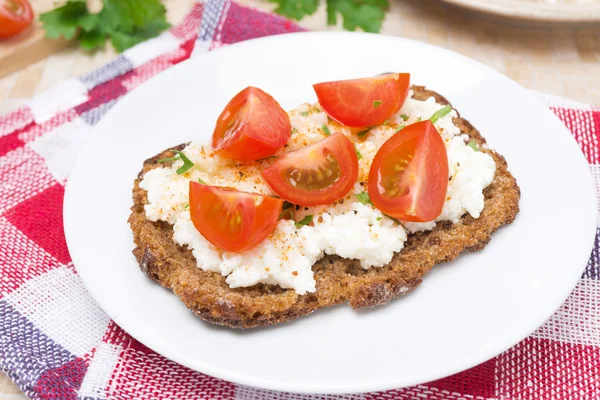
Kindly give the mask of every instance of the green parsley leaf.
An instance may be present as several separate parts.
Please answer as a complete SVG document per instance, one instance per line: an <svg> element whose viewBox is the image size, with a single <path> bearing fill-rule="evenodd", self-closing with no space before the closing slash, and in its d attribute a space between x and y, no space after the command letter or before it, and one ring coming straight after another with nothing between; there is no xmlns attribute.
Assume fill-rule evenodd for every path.
<svg viewBox="0 0 600 400"><path fill-rule="evenodd" d="M355 198L364 205L369 204L373 205L367 192L361 192L363 193L355 194L354 193Z"/></svg>
<svg viewBox="0 0 600 400"><path fill-rule="evenodd" d="M383 125L387 125L389 123L389 119L385 121L381 124Z"/></svg>
<svg viewBox="0 0 600 400"><path fill-rule="evenodd" d="M187 204L184 206L184 209L189 209L189 206L191 205Z"/></svg>
<svg viewBox="0 0 600 400"><path fill-rule="evenodd" d="M310 223L313 219L313 215L306 215L302 220L295 223L295 225L297 228L301 228L301 227Z"/></svg>
<svg viewBox="0 0 600 400"><path fill-rule="evenodd" d="M166 25L166 9L160 0L103 0L104 6L101 12L103 22L110 21L110 30L116 30L117 26L119 31L123 33L136 35L140 29L148 29L149 24L155 25L159 21Z"/></svg>
<svg viewBox="0 0 600 400"><path fill-rule="evenodd" d="M89 31L82 31L79 36L79 44L82 49L89 52L92 52L103 47L106 42L106 34L99 29L94 29Z"/></svg>
<svg viewBox="0 0 600 400"><path fill-rule="evenodd" d="M385 13L389 8L389 4L388 0L327 0L327 17L328 25L337 25L337 15L340 14L343 19L343 27L347 30L353 31L359 28L366 32L380 32Z"/></svg>
<svg viewBox="0 0 600 400"><path fill-rule="evenodd" d="M362 159L362 155L359 151L356 146L356 144L354 144L355 149L357 157L358 160Z"/></svg>
<svg viewBox="0 0 600 400"><path fill-rule="evenodd" d="M452 109L450 105L446 105L440 109L433 114L429 120L433 123L437 122L438 119L443 117L447 115Z"/></svg>
<svg viewBox="0 0 600 400"><path fill-rule="evenodd" d="M120 52L141 42L156 36L170 26L166 19L166 9L160 0L103 0L103 8L99 13L93 14L89 12L85 0L68 0L65 5L40 15L40 19L46 32L46 36L53 39L61 37L68 39L76 38L82 48L88 51L92 51L104 46L106 39L110 38L115 49Z"/></svg>
<svg viewBox="0 0 600 400"><path fill-rule="evenodd" d="M142 27L136 28L132 32L126 33L115 31L111 33L111 42L117 51L121 52L140 43L156 36L161 32L167 29L170 25L165 21L156 20L149 23Z"/></svg>
<svg viewBox="0 0 600 400"><path fill-rule="evenodd" d="M373 103L374 108L375 108L379 107L382 103L382 101L378 100L374 100Z"/></svg>
<svg viewBox="0 0 600 400"><path fill-rule="evenodd" d="M314 14L316 11L318 6L319 0L269 0L270 2L277 3L278 7L274 11L279 14L292 19L299 20L303 19L305 16Z"/></svg>
<svg viewBox="0 0 600 400"><path fill-rule="evenodd" d="M404 124L400 124L400 126L399 124L394 132L395 133L396 133L405 128L405 125Z"/></svg>
<svg viewBox="0 0 600 400"><path fill-rule="evenodd" d="M100 31L102 30L98 29L99 18L98 14L91 14L87 13L82 16L79 21L79 25L85 33L86 32L90 32L96 30Z"/></svg>
<svg viewBox="0 0 600 400"><path fill-rule="evenodd" d="M294 127L291 132L293 134L297 132L298 131L297 128Z"/></svg>
<svg viewBox="0 0 600 400"><path fill-rule="evenodd" d="M417 122L421 122L422 121L422 117L418 117L416 121Z"/></svg>
<svg viewBox="0 0 600 400"><path fill-rule="evenodd" d="M166 158L157 160L158 163L170 162L178 160L182 160L184 164L175 171L179 175L183 174L193 167L194 163L182 152L177 150L168 150L177 154L175 157ZM206 183L200 182L204 184Z"/></svg>
<svg viewBox="0 0 600 400"><path fill-rule="evenodd" d="M40 19L45 30L46 37L52 39L57 39L61 37L67 39L71 39L75 37L81 25L81 20L90 14L87 8L85 0L70 0L62 6L40 15Z"/></svg>
<svg viewBox="0 0 600 400"><path fill-rule="evenodd" d="M198 183L199 183L203 185L208 185L207 183L200 178L197 179Z"/></svg>
<svg viewBox="0 0 600 400"><path fill-rule="evenodd" d="M410 117L405 114L403 114L399 116L404 120L402 121L407 121L409 118Z"/></svg>
<svg viewBox="0 0 600 400"><path fill-rule="evenodd" d="M309 114L309 112L307 111L303 111L305 112L300 112L300 115L303 116L308 116Z"/></svg>
<svg viewBox="0 0 600 400"><path fill-rule="evenodd" d="M474 151L479 152L480 150L478 145L476 141L474 140L470 140L467 144L467 146L473 149Z"/></svg>
<svg viewBox="0 0 600 400"><path fill-rule="evenodd" d="M384 218L380 217L377 217L376 220L378 221L380 221Z"/></svg>
<svg viewBox="0 0 600 400"><path fill-rule="evenodd" d="M331 133L327 125L323 124L322 126L322 130L323 130L326 136L330 136L331 134Z"/></svg>

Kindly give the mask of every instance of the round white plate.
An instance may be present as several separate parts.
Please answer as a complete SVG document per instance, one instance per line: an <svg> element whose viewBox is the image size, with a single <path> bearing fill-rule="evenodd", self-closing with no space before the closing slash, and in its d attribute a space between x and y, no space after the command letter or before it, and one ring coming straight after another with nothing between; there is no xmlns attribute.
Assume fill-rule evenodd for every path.
<svg viewBox="0 0 600 400"><path fill-rule="evenodd" d="M471 9L480 12L500 17L508 18L524 22L562 24L587 24L600 22L600 0L443 0L443 1Z"/></svg>
<svg viewBox="0 0 600 400"><path fill-rule="evenodd" d="M64 206L65 233L72 259L88 291L112 319L139 341L166 357L203 373L246 385L293 392L344 393L389 389L431 381L472 367L511 347L541 325L563 302L577 282L589 256L595 232L595 196L587 163L569 132L549 110L513 81L475 61L436 47L400 38L354 33L301 33L258 39L229 46L174 66L127 95L102 119L80 153L68 181ZM311 84L321 81L373 75L388 71L410 71L414 84L422 84L446 96L460 112L478 128L494 148L504 155L522 190L521 211L514 223L495 233L490 244L482 252L463 254L456 261L435 267L415 292L376 309L356 311L347 306L332 307L293 322L262 329L243 331L212 326L196 318L175 296L143 276L131 252L134 246L127 220L132 202L131 186L145 159L169 147L193 139L209 139L218 114L233 95L250 84L270 92L286 108L316 99Z"/></svg>

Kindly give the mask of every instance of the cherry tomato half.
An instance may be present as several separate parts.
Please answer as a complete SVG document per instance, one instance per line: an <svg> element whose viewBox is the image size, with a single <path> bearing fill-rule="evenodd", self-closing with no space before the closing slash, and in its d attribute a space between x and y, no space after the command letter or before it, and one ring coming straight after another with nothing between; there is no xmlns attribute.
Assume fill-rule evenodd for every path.
<svg viewBox="0 0 600 400"><path fill-rule="evenodd" d="M262 176L270 187L278 196L295 204L306 206L326 205L344 197L351 190L358 176L358 160L353 143L343 134L338 132L317 143L286 154L271 166L262 171Z"/></svg>
<svg viewBox="0 0 600 400"><path fill-rule="evenodd" d="M218 118L212 139L212 145L216 152L225 157L237 160L246 161L258 160L272 155L289 140L291 132L291 123L287 114L273 97L260 89L253 87L248 87L232 98Z"/></svg>
<svg viewBox="0 0 600 400"><path fill-rule="evenodd" d="M210 186L190 181L189 194L191 220L198 231L212 244L226 251L239 252L252 248L262 242L276 227L282 208L283 200L268 196L238 191L233 189Z"/></svg>
<svg viewBox="0 0 600 400"><path fill-rule="evenodd" d="M447 191L449 172L448 159L445 144L439 133L430 121L424 121L407 126L385 142L375 156L370 170L368 182L368 190L372 203L384 213L401 220L419 222L431 221L440 215L445 201Z"/></svg>
<svg viewBox="0 0 600 400"><path fill-rule="evenodd" d="M410 84L410 73L395 73L366 78L318 83L313 86L321 106L330 117L347 126L354 127L368 127L382 124L401 108L407 97Z"/></svg>
<svg viewBox="0 0 600 400"><path fill-rule="evenodd" d="M17 34L24 30L28 26L29 26L33 18L33 12L31 6L27 0L2 0L0 3L0 39L8 38Z"/></svg>

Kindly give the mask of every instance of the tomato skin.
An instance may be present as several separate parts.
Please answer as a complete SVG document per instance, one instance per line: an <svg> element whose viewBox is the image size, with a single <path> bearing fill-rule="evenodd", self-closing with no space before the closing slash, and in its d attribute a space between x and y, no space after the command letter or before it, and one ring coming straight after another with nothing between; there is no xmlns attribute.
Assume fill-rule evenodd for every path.
<svg viewBox="0 0 600 400"><path fill-rule="evenodd" d="M306 206L328 205L344 197L352 188L358 176L358 160L353 143L342 133L338 132L317 143L286 154L273 164L261 172L262 176L269 186L278 196L295 204ZM315 181L319 173L323 187L313 188L321 183ZM290 176L298 177L297 181L291 180ZM311 176L311 181L306 181L306 176ZM304 180L299 177L305 176Z"/></svg>
<svg viewBox="0 0 600 400"><path fill-rule="evenodd" d="M228 188L215 187L190 181L189 189L190 217L196 229L212 244L224 250L232 252L240 252L255 247L271 234L277 225L282 208L283 200L268 196L263 196L258 194L243 192Z"/></svg>
<svg viewBox="0 0 600 400"><path fill-rule="evenodd" d="M368 182L368 191L373 205L384 213L401 220L415 222L421 222L432 221L441 214L447 193L449 170L447 153L444 141L435 127L429 120L408 125L385 142L375 156L370 170Z"/></svg>
<svg viewBox="0 0 600 400"><path fill-rule="evenodd" d="M34 15L31 6L27 0L5 0L0 2L0 39L3 39L11 37L21 32L30 25Z"/></svg>
<svg viewBox="0 0 600 400"><path fill-rule="evenodd" d="M212 145L216 152L222 156L227 158L244 161L252 161L271 156L288 141L291 133L291 123L287 114L273 97L260 89L250 86L240 92L230 100L218 118L212 137Z"/></svg>
<svg viewBox="0 0 600 400"><path fill-rule="evenodd" d="M410 73L396 73L366 78L318 83L313 86L321 106L329 116L344 125L352 127L366 127L380 125L396 113L402 106L407 98L410 85Z"/></svg>

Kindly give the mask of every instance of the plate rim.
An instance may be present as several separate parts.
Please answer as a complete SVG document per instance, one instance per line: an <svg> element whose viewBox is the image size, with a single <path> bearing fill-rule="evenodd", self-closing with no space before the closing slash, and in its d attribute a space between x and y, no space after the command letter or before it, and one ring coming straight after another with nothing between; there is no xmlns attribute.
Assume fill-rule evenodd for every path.
<svg viewBox="0 0 600 400"><path fill-rule="evenodd" d="M150 340L138 329L125 331L141 343L166 358L191 369L213 377L241 385L264 389L305 394L354 394L403 388L427 382L421 379L405 380L393 382L372 380L368 382L355 382L354 389L350 390L344 385L281 384L267 379L248 378L236 372L231 372L203 364L201 370L196 362L192 367L190 362L177 355L167 354L157 350L160 346ZM444 48L415 40L393 36L358 32L321 31L287 33L251 39L228 45L183 61L157 74L126 94L108 113L120 108L125 100L140 87L164 74L174 74L181 66L191 62L195 59L219 52L232 51L239 47L252 45L256 42L284 40L290 36L365 36L379 37L383 40L394 40L408 42L450 54L493 74L518 87L533 101L542 104L531 92L503 74L478 61ZM426 381L431 381L464 371L492 358L515 345L531 334L558 310L573 290L581 277L581 272L563 297L557 295L551 311L546 314L540 313L537 320L526 333L514 334L511 340L502 341L511 344L503 346L501 351L490 349L477 357L473 355L462 359L453 365L453 372L440 372L432 377L428 377ZM65 186L63 209L63 223L67 245L74 243L68 226L70 219L68 210L74 196L70 178ZM72 261L85 287L97 304L117 325L122 326L120 318L106 311L105 307L98 302L98 296L94 295L97 290L81 277L87 275ZM77 155L71 171L75 170L82 161L82 151L91 137L95 135L105 119L104 117L94 128ZM590 190L597 202L596 192L593 188L593 179L588 167L587 179ZM593 223L595 235L590 235L588 248L592 249L595 237L596 225L596 218ZM575 139L563 125L564 132L576 144ZM551 111L547 109L547 115L561 122ZM581 271L585 269L586 263L582 262ZM597 218L598 209L594 206L594 212ZM583 161L587 163L582 152Z"/></svg>
<svg viewBox="0 0 600 400"><path fill-rule="evenodd" d="M580 4L568 4L526 3L516 0L506 0L502 3L497 3L487 0L440 0L456 6L499 17L508 18L515 20L545 23L571 24L578 23L595 23L600 22L600 3Z"/></svg>

